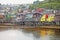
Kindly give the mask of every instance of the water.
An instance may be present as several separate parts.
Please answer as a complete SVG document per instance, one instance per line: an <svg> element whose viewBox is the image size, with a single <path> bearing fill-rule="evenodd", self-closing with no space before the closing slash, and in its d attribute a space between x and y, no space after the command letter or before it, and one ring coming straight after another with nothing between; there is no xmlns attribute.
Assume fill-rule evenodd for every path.
<svg viewBox="0 0 60 40"><path fill-rule="evenodd" d="M60 32L56 32L55 30L42 30L30 31L26 30L14 29L9 29L11 30L6 30L0 31L0 40L60 40L60 33L59 35Z"/></svg>

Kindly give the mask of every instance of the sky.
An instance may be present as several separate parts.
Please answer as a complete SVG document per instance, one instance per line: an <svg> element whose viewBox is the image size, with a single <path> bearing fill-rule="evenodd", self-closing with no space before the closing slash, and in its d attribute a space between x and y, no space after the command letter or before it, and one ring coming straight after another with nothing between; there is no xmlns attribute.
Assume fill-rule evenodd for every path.
<svg viewBox="0 0 60 40"><path fill-rule="evenodd" d="M3 4L29 4L34 3L32 2L37 0L0 0L0 3ZM42 1L44 0L40 0L38 1Z"/></svg>

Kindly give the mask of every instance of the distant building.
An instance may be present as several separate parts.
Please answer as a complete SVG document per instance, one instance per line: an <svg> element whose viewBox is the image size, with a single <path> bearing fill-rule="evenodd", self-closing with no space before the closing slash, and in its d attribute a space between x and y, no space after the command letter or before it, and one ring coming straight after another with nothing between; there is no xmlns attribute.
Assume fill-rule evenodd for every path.
<svg viewBox="0 0 60 40"><path fill-rule="evenodd" d="M33 4L39 4L41 2L38 0L36 1L34 1Z"/></svg>

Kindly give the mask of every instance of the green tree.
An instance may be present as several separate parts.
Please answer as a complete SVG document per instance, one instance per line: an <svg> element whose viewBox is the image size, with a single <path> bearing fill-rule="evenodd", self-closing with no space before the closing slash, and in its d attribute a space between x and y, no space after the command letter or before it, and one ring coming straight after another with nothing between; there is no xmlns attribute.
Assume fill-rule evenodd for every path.
<svg viewBox="0 0 60 40"><path fill-rule="evenodd" d="M45 0L43 1L50 2L59 2L60 4L60 0Z"/></svg>
<svg viewBox="0 0 60 40"><path fill-rule="evenodd" d="M35 4L37 5L33 4L29 7L32 9L33 9L37 7L42 8L50 9L59 10L60 8L60 0L45 0L42 2L39 3L41 4Z"/></svg>
<svg viewBox="0 0 60 40"><path fill-rule="evenodd" d="M60 9L60 0L44 0L48 2L45 3L41 5L43 6L44 4L44 8L53 9Z"/></svg>

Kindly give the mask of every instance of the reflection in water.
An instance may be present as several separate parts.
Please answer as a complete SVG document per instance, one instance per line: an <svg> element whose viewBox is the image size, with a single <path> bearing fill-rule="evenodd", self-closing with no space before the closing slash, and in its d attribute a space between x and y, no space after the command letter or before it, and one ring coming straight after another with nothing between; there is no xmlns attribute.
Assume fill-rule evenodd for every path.
<svg viewBox="0 0 60 40"><path fill-rule="evenodd" d="M0 31L0 40L60 40L60 35L55 34L59 32L55 32L54 30L38 30L38 31L27 31L27 30L5 30L5 31ZM60 33L60 32L59 33Z"/></svg>
<svg viewBox="0 0 60 40"><path fill-rule="evenodd" d="M0 40L33 40L33 37L31 37L25 36L21 30L6 30L8 31L4 31L0 32Z"/></svg>
<svg viewBox="0 0 60 40"><path fill-rule="evenodd" d="M48 36L53 35L56 33L52 30L40 30L40 35L43 36L50 35Z"/></svg>
<svg viewBox="0 0 60 40"><path fill-rule="evenodd" d="M51 39L54 34L54 31L52 30L41 30L40 32L41 38L40 36L40 40L53 40Z"/></svg>

